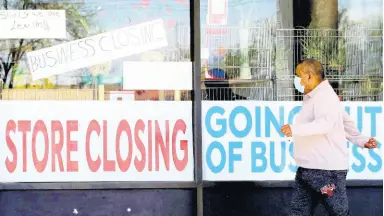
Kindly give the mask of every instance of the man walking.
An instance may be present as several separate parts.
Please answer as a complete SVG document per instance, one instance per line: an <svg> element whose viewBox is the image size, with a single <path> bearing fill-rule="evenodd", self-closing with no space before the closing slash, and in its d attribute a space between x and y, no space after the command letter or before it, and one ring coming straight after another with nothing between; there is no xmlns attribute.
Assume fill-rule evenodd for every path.
<svg viewBox="0 0 384 216"><path fill-rule="evenodd" d="M323 67L319 61L312 59L306 59L296 67L296 75L294 83L297 90L305 94L304 97L301 111L296 118L295 124L282 126L281 130L284 135L288 137L293 137L294 141L294 156L298 168L295 179L295 186L290 209L289 215L294 216L309 216L313 214L314 208L319 200L322 200L329 214L336 216L350 216L346 191L346 178L349 165L348 150L346 143L346 138L352 143L361 147L370 148L376 148L377 144L375 139L361 135L353 122L343 108L338 97L329 83L324 77Z"/></svg>

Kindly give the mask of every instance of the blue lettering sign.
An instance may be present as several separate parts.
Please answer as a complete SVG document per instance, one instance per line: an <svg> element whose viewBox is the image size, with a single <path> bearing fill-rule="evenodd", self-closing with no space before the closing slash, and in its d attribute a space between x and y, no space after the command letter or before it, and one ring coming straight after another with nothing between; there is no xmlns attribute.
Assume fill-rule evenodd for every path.
<svg viewBox="0 0 384 216"><path fill-rule="evenodd" d="M226 163L226 153L224 148L222 144L216 141L214 142L213 142L209 145L207 150L206 153L206 162L208 167L213 173L217 173L221 172L224 168ZM215 166L212 161L211 155L212 155L213 150L215 150L215 149L219 150L220 154L220 161L219 165Z"/></svg>
<svg viewBox="0 0 384 216"><path fill-rule="evenodd" d="M239 154L234 154L234 149L241 149L242 147L242 142L229 142L229 157L228 155L229 161L229 172L232 173L234 172L234 161L241 161L242 156Z"/></svg>
<svg viewBox="0 0 384 216"><path fill-rule="evenodd" d="M250 113L247 108L241 106L234 108L230 115L229 120L229 125L230 129L235 136L239 138L242 138L247 136L252 128L252 117ZM238 130L236 127L235 123L235 119L238 114L243 114L246 119L246 125L245 129L242 130Z"/></svg>
<svg viewBox="0 0 384 216"><path fill-rule="evenodd" d="M286 160L286 142L283 142L276 144L281 146L281 155L280 159L281 163L280 165L277 165L276 162L278 156L275 153L275 142L271 141L270 144L270 154L271 164L271 168L274 172L279 173L283 172L285 168Z"/></svg>
<svg viewBox="0 0 384 216"><path fill-rule="evenodd" d="M261 142L252 142L251 145L251 158L252 168L251 168L253 173L262 172L264 172L267 168L267 159L265 156L266 151L266 147L265 143ZM256 165L257 161L261 161L261 165L258 166ZM262 152L257 153L257 149L260 149L261 151Z"/></svg>
<svg viewBox="0 0 384 216"><path fill-rule="evenodd" d="M221 129L216 131L211 127L211 119L214 114L219 114L222 116L225 112L225 110L221 107L217 106L213 106L215 107L210 108L206 114L205 121L205 126L207 131L212 137L219 138L225 135L226 131L227 131L226 124L226 120L224 119L217 119L215 123L221 127Z"/></svg>
<svg viewBox="0 0 384 216"><path fill-rule="evenodd" d="M213 106L209 108L205 114L205 130L210 137L214 138L206 150L206 162L208 167L212 173L219 173L223 171L228 161L228 173L236 173L236 163L241 161L246 157L250 157L250 168L251 173L261 173L266 172L281 173L286 172L295 173L298 167L288 161L294 158L294 143L288 143L280 139L285 136L280 132L280 127L285 124L292 124L295 117L300 112L301 106L286 106L279 104L278 109L267 106L257 105L251 107L247 106L235 106L230 109L220 106ZM378 150L371 150L363 149L353 144L346 142L347 147L351 149L353 160L349 169L355 173L362 173L367 171L373 173L381 172L382 168L382 158ZM377 137L378 117L383 113L382 106L378 105L363 106L359 105L355 106L350 106L343 107L348 114L353 114L353 118L359 131L365 128L370 128L368 136ZM220 157L219 164L214 165L211 157L214 150L218 150ZM241 117L245 119L241 126L236 123L236 118ZM382 146L378 139L378 149L380 150ZM251 149L243 152L243 148ZM228 148L228 153L224 150ZM236 148L239 153L235 153ZM232 139L224 138L224 136ZM278 137L271 137L274 135Z"/></svg>

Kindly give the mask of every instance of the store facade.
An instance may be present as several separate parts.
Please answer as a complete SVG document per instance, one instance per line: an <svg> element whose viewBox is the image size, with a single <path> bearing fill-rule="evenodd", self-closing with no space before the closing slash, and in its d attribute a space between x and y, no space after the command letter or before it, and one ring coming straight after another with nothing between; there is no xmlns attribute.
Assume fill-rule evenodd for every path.
<svg viewBox="0 0 384 216"><path fill-rule="evenodd" d="M314 27L316 23L310 11L316 10L316 4L310 5L303 1L269 0L265 1L169 0L111 1L89 0L56 1L34 0L2 1L0 8L0 60L1 95L0 106L3 113L0 123L0 165L0 215L165 215L187 215L283 215L288 206L296 167L292 155L293 143L286 140L279 132L280 125L293 122L300 107L301 96L293 87L294 66L304 58L313 57L321 60L326 69L327 76L360 130L382 142L383 119L382 1L357 0L353 3L346 0L332 0L333 5L326 5L326 11L337 11L336 19L324 23L334 28L324 30L323 26ZM381 143L377 150L363 150L347 142L350 150L351 166L348 174L350 203L353 215L383 215L383 183ZM316 215L324 215L324 209L320 206ZM370 16L363 15L370 10Z"/></svg>

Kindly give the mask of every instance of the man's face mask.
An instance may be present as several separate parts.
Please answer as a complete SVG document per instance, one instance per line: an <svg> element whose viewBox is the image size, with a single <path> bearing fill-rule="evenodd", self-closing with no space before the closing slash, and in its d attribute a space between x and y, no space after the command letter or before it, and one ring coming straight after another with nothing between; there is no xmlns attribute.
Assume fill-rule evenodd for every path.
<svg viewBox="0 0 384 216"><path fill-rule="evenodd" d="M301 85L301 78L297 76L295 76L294 83L294 85L298 92L299 91L300 93L304 93L304 89L305 89L303 85Z"/></svg>

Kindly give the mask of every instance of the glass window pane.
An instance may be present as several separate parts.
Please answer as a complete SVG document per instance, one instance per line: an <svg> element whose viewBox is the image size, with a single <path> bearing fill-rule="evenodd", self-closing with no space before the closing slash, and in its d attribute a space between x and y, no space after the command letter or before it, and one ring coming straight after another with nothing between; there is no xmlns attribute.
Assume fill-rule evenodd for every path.
<svg viewBox="0 0 384 216"><path fill-rule="evenodd" d="M181 0L161 0L157 1L149 0L132 1L116 0L103 1L99 0L37 0L33 1L21 0L12 0L0 5L0 20L2 24L8 23L6 31L0 34L1 86L3 90L3 99L29 98L34 99L52 99L52 92L59 92L53 99L91 100L98 99L127 99L133 97L137 100L190 100L190 88L173 90L173 83L185 81L179 80L179 76L170 77L174 69L160 71L164 76L154 74L139 82L149 82L154 80L154 75L158 80L151 89L133 89L124 87L124 80L135 79L133 69L123 67L125 61L133 61L146 62L150 61L163 62L172 62L178 66L178 62L190 62L190 43L189 36L180 41L180 26L189 26L189 1ZM156 89L157 84L169 82L170 90ZM179 72L185 74L192 77L191 71L184 69ZM16 89L30 89L22 94ZM124 78L124 69L129 72ZM145 74L148 70L137 70ZM53 22L54 13L58 13ZM49 15L46 10L52 10ZM60 13L65 11L65 17Z"/></svg>
<svg viewBox="0 0 384 216"><path fill-rule="evenodd" d="M293 87L293 81L296 65L305 58L314 58L320 60L325 69L325 74L342 100L355 101L375 101L382 100L382 32L383 2L379 0L333 0L324 6L319 0L312 3L308 1L263 0L249 1L205 0L201 2L202 72L202 97L206 100L281 100L287 101L302 100L302 95ZM326 10L321 9L326 6Z"/></svg>
<svg viewBox="0 0 384 216"><path fill-rule="evenodd" d="M276 20L276 0L237 1L217 0L204 0L201 4L201 17L202 27L201 31L202 43L202 78L203 98L206 100L245 100L249 99L260 100L268 100L272 95L272 85L271 78L273 73L274 67Z"/></svg>

